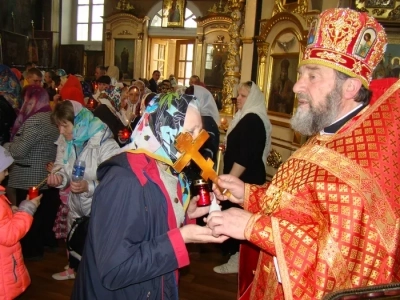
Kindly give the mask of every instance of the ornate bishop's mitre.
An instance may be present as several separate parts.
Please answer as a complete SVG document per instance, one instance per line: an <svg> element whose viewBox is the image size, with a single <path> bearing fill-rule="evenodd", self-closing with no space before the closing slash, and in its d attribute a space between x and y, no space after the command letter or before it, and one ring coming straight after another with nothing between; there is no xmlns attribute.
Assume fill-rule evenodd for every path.
<svg viewBox="0 0 400 300"><path fill-rule="evenodd" d="M381 60L386 49L387 39L384 29L374 18L369 16L365 13L361 13L350 9L337 8L335 9L329 9L321 13L311 24L307 40L307 46L299 66L306 64L317 64L326 66L342 72L350 76L360 79L363 85L368 88L370 82L372 78L372 73L374 69Z"/></svg>

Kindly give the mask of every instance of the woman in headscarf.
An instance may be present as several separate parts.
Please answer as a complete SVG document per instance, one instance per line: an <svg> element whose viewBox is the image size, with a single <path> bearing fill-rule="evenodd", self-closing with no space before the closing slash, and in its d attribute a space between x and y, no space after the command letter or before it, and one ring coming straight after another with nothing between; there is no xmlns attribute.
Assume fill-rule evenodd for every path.
<svg viewBox="0 0 400 300"><path fill-rule="evenodd" d="M123 113L126 119L127 123L126 125L130 124L130 125L133 131L134 128L131 123L133 122L135 118L139 116L140 104L141 98L142 100L143 93L138 85L133 85L128 88L127 95L127 100L128 98L126 109L123 110Z"/></svg>
<svg viewBox="0 0 400 300"><path fill-rule="evenodd" d="M72 75L67 75L69 76L65 76L61 77L61 83L59 87L59 95L62 101L67 99L76 101L83 105L85 105L84 98L84 96L81 84L77 76ZM58 94L54 96L57 98ZM59 99L56 99L56 103L57 101Z"/></svg>
<svg viewBox="0 0 400 300"><path fill-rule="evenodd" d="M131 87L136 87L138 88L140 93L140 97L141 97L145 94L153 92L147 87L146 86L145 82L141 80L134 80L136 81L132 82Z"/></svg>
<svg viewBox="0 0 400 300"><path fill-rule="evenodd" d="M226 150L224 156L224 166L223 173L234 175L247 183L258 184L263 184L266 180L266 160L270 150L271 142L271 132L272 128L267 114L267 110L263 94L255 83L251 81L239 84L238 89L237 104L238 110L234 116L228 128L226 136ZM228 262L220 266L214 268L215 272L224 274L229 273L238 273L238 254L240 242L234 239L230 239L223 244L223 251L231 256ZM224 201L221 208L226 209L239 206L228 201Z"/></svg>
<svg viewBox="0 0 400 300"><path fill-rule="evenodd" d="M57 76L62 77L67 76L67 74L65 70L63 69L57 69L55 72Z"/></svg>
<svg viewBox="0 0 400 300"><path fill-rule="evenodd" d="M22 98L20 97L21 93L21 86L19 81L14 73L8 66L0 64L0 94L7 100L17 113L22 105Z"/></svg>
<svg viewBox="0 0 400 300"><path fill-rule="evenodd" d="M56 148L54 144L58 137L58 133L57 129L51 121L51 111L48 93L44 88L37 86L29 86L24 89L23 95L24 99L24 103L15 122L11 132L11 142L3 145L11 154L15 161L10 171L8 187L16 189L16 199L17 205L26 199L29 188L36 186L48 175L46 169L47 163L54 161L56 156ZM56 247L57 242L53 233L52 228L57 211L60 202L57 190L49 188L46 184L40 187L40 193L43 194L41 205L38 209L34 217L33 225L28 233L21 241L23 252L25 259L38 260L43 257L45 246Z"/></svg>
<svg viewBox="0 0 400 300"><path fill-rule="evenodd" d="M106 124L110 129L113 134L115 140L119 143L118 138L118 132L123 129L127 126L129 122L126 117L121 111L121 89L114 86L110 86L100 93L97 100L99 104L97 106L93 112L93 114Z"/></svg>
<svg viewBox="0 0 400 300"><path fill-rule="evenodd" d="M53 168L54 174L50 174L47 181L48 185L62 189L70 188L68 203L69 210L67 219L69 231L74 220L77 218L90 215L93 194L98 185L96 173L99 164L119 152L120 149L117 143L113 140L112 133L104 123L99 119L93 116L91 112L76 101L65 100L57 105L52 115L53 122L58 126L60 135L57 141L57 157ZM53 279L60 280L72 279L75 277L74 273L77 269L80 257L69 254L69 268L62 272L53 274ZM75 160L80 160L85 162L86 166L83 180L79 181L72 181L71 178Z"/></svg>
<svg viewBox="0 0 400 300"><path fill-rule="evenodd" d="M219 144L219 131L220 117L218 109L215 101L213 96L210 91L203 87L198 85L193 85L186 89L185 93L189 95L194 95L198 100L203 123L203 127L208 133L210 137L209 138L202 148L202 153L205 158L211 158L214 162L214 166L216 166L217 161L216 161Z"/></svg>
<svg viewBox="0 0 400 300"><path fill-rule="evenodd" d="M144 112L147 107L155 95L157 94L152 92L147 94L143 95L142 99L140 103L136 103L134 107L130 107L127 109L133 109L136 111L132 113L131 112L130 117L127 117L127 121L130 120L130 122L128 126L129 129L133 131L136 127ZM130 137L126 138L125 134L123 130L118 131L118 140L120 145L124 145L128 143L130 141Z"/></svg>
<svg viewBox="0 0 400 300"><path fill-rule="evenodd" d="M99 167L98 172L100 183L94 197L87 241L71 299L119 299L178 299L178 269L189 264L189 258L185 243L196 242L217 242L225 239L212 237L209 229L192 224L183 226L185 215L192 219L208 213L209 207L196 207L197 196L189 201L189 188L185 177L172 171L171 167L180 155L174 144L176 136L183 131L190 132L195 139L201 129L201 118L195 97L184 95L177 99L177 94L157 95L151 102L132 135L132 142L124 148L126 152L114 157Z"/></svg>
<svg viewBox="0 0 400 300"><path fill-rule="evenodd" d="M110 77L111 79L111 85L121 87L123 87L123 85L120 81L120 71L118 67L116 66L109 66L107 70L106 75Z"/></svg>

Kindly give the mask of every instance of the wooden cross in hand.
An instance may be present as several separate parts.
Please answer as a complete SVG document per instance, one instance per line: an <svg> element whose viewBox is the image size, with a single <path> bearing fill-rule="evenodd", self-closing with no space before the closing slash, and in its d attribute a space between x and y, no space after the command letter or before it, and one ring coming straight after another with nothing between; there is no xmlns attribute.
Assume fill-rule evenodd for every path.
<svg viewBox="0 0 400 300"><path fill-rule="evenodd" d="M200 132L196 139L193 139L190 133L186 132L178 135L175 142L175 146L181 154L178 160L174 163L173 167L177 172L181 172L186 165L192 160L197 164L202 171L200 175L203 179L207 181L209 179L216 184L218 180L218 176L213 167L214 163L209 157L207 160L200 154L199 150L209 137L209 135L203 128ZM224 194L228 196L226 192Z"/></svg>

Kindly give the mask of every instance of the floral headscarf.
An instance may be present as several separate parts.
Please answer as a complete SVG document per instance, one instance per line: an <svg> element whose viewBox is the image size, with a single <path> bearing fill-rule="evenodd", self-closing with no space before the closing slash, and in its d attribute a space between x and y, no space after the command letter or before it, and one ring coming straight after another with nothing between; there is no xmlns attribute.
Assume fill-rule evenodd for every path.
<svg viewBox="0 0 400 300"><path fill-rule="evenodd" d="M75 144L80 150L83 147L84 143L97 133L105 128L105 124L98 118L94 116L92 112L82 106L79 102L67 100L73 105L75 118L74 119L73 135L73 139L69 141L66 141L67 146L64 155L63 159L64 163L67 163Z"/></svg>
<svg viewBox="0 0 400 300"><path fill-rule="evenodd" d="M8 66L0 64L0 92L4 97L17 112L22 105L22 98L20 97L21 93L21 86L19 81L16 76Z"/></svg>
<svg viewBox="0 0 400 300"><path fill-rule="evenodd" d="M185 119L186 112L189 105L194 106L198 111L198 103L195 97L188 95L179 95L174 93L156 95L150 102L145 111L141 119L133 132L131 138L131 143L124 147L123 150L135 153L143 153L170 166L170 171L173 173L172 167L178 157L178 151L175 147L175 140L178 134L182 132ZM183 206L186 211L190 198L189 189L189 184L184 174L180 173L178 176L182 189L183 199Z"/></svg>
<svg viewBox="0 0 400 300"><path fill-rule="evenodd" d="M91 85L86 81L81 81L80 84L81 82L82 90L85 98L86 97L91 97L93 93L92 90Z"/></svg>
<svg viewBox="0 0 400 300"><path fill-rule="evenodd" d="M111 85L100 94L99 99L102 98L109 100L114 109L118 112L120 110L121 96L121 90L119 87L111 86Z"/></svg>
<svg viewBox="0 0 400 300"><path fill-rule="evenodd" d="M20 128L24 123L28 119L32 116L38 113L52 111L49 102L49 97L47 92L44 88L37 86L27 86L24 91L24 96L25 100L19 113L14 123L14 125L11 131L11 136L10 140L12 141Z"/></svg>

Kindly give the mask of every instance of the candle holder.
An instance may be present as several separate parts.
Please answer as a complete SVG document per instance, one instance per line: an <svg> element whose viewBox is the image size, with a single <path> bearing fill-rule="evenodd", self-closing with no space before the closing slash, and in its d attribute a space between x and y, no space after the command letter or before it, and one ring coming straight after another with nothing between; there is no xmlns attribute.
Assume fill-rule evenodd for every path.
<svg viewBox="0 0 400 300"><path fill-rule="evenodd" d="M201 179L199 179L194 181L194 185L195 193L199 196L199 200L197 202L197 206L201 207L204 206L208 206L211 204L210 193L208 184L205 180Z"/></svg>
<svg viewBox="0 0 400 300"><path fill-rule="evenodd" d="M97 101L96 101L92 98L90 98L87 103L86 107L90 110L93 111L97 106Z"/></svg>
<svg viewBox="0 0 400 300"><path fill-rule="evenodd" d="M36 187L30 187L28 191L28 196L29 200L31 200L39 196L39 189Z"/></svg>

